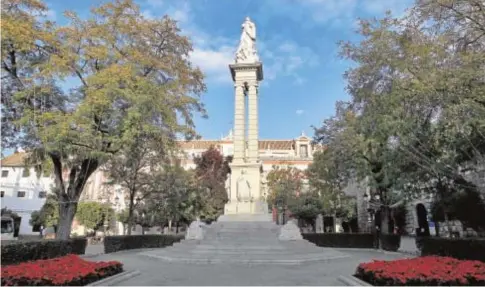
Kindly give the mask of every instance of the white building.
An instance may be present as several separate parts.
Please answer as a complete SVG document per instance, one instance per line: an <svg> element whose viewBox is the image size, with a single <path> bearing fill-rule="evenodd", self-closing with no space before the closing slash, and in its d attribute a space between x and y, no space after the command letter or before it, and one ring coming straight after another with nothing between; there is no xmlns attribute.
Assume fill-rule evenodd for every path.
<svg viewBox="0 0 485 287"><path fill-rule="evenodd" d="M20 150L0 161L1 173L0 183L1 199L1 208L6 208L13 211L22 217L19 234L24 235L34 235L39 234L39 230L29 224L32 212L39 211L42 207L46 200L47 194L51 192L54 185L54 176L51 174L37 174L33 167L26 168L25 160L27 156L26 152ZM97 201L110 203L115 211L119 212L125 208L125 198L123 192L118 188L106 185L107 179L105 173L99 168L89 177L87 181L80 199L82 201ZM73 232L83 232L83 228L75 220L73 223Z"/></svg>
<svg viewBox="0 0 485 287"><path fill-rule="evenodd" d="M25 235L38 234L38 230L34 231L32 226L30 226L29 222L32 212L40 210L46 199L47 194L51 189L54 183L54 176L43 174L37 174L34 168L26 168L24 161L27 155L24 151L19 151L1 160L0 164L1 168L0 190L1 196L1 208L6 208L15 212L22 217L19 234Z"/></svg>

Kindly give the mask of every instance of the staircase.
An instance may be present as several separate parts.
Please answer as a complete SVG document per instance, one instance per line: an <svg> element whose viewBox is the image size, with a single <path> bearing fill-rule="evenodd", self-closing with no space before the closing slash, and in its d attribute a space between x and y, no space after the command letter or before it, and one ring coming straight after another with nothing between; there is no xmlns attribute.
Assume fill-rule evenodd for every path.
<svg viewBox="0 0 485 287"><path fill-rule="evenodd" d="M209 226L204 226L204 239L199 241L184 240L170 247L148 251L140 255L147 256L170 262L176 262L200 264L232 263L249 264L279 264L296 265L308 262L321 261L350 257L346 254L330 248L324 248L318 247L305 240L289 241L278 241L279 226L270 221L251 221L219 221Z"/></svg>

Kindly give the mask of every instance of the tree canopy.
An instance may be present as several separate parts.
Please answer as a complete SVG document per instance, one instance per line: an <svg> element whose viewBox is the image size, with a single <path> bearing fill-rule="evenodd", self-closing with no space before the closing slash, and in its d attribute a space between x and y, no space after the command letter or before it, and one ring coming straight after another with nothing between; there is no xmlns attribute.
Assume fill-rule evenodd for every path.
<svg viewBox="0 0 485 287"><path fill-rule="evenodd" d="M141 133L168 149L173 148L176 137L182 135L190 138L194 136L193 113L205 113L198 97L206 90L201 71L190 62L189 55L193 48L189 39L181 34L176 22L167 16L159 19L148 19L143 16L138 6L131 0L119 0L104 3L91 9L91 14L83 19L71 11L64 13L69 23L60 26L42 17L49 8L40 0L7 0L2 3L2 116L2 143L5 147L19 145L30 151L41 151L32 154L38 156L38 161L48 161L52 163L59 200L60 221L57 236L64 239L70 235L70 228L80 195L89 176L108 159L122 149ZM66 81L70 83L71 89L61 88Z"/></svg>
<svg viewBox="0 0 485 287"><path fill-rule="evenodd" d="M344 42L340 44L342 57L356 63L344 74L351 99L347 102L338 104L335 116L325 121L322 127L316 127L315 140L325 145L332 155L326 165L334 167L325 177L328 183L339 183L342 179L353 178L362 181L366 179L371 187L372 195L379 195L384 208L404 198L420 197L425 193L430 193L436 202L442 202L461 194L479 199L477 183L468 175L477 173L484 169L485 136L485 11L481 0L447 1L425 1L417 0L404 17L393 17L389 12L383 19L361 20L359 32L362 40L358 42ZM474 217L484 217L485 209L477 207ZM339 168L334 162L344 165Z"/></svg>
<svg viewBox="0 0 485 287"><path fill-rule="evenodd" d="M228 196L226 188L226 181L230 172L229 164L232 160L232 157L225 158L220 151L213 146L211 147L193 160L196 165L194 172L195 179L200 189L202 201L202 215L209 220L215 220L224 213L224 207L228 200Z"/></svg>

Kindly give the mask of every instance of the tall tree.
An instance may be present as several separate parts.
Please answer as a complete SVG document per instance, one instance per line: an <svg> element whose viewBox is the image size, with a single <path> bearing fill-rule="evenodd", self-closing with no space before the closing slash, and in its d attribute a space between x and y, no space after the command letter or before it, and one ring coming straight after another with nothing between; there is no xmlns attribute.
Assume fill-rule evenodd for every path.
<svg viewBox="0 0 485 287"><path fill-rule="evenodd" d="M196 180L202 189L203 207L203 215L210 220L216 220L224 211L224 205L228 202L228 197L226 187L226 181L230 171L229 163L233 160L231 157L224 158L220 151L213 146L210 147L210 148L201 154L201 156L194 158L194 163L197 165L194 171Z"/></svg>
<svg viewBox="0 0 485 287"><path fill-rule="evenodd" d="M125 192L126 196L125 200L128 202L127 217L127 231L130 236L132 227L135 223L135 218L134 213L140 202L149 199L153 193L161 191L158 185L158 179L160 176L160 171L168 164L167 159L160 148L155 141L151 140L147 134L140 131L130 139L126 142L124 147L117 155L112 157L102 168L107 172L108 180L107 184L121 187Z"/></svg>
<svg viewBox="0 0 485 287"><path fill-rule="evenodd" d="M351 99L349 107L356 120L352 126L362 143L348 150L352 154L357 153L364 161L360 174L369 178L374 189L389 205L394 191L399 190L410 196L422 196L423 192L429 192L438 200L442 200L456 193L476 194L478 187L465 176L464 171L474 172L482 166L485 143L485 128L484 83L485 75L484 38L484 15L483 4L474 0L455 1L441 0L437 1L417 1L405 18L393 18L389 13L385 18L377 20L362 20L359 31L364 40L357 43L341 43L342 55L358 64L345 74Z"/></svg>
<svg viewBox="0 0 485 287"><path fill-rule="evenodd" d="M46 11L47 7L38 0L10 0L2 4L2 70L6 75L1 82L15 83L15 87L6 89L5 107L14 108L5 121L16 128L16 133L5 132L9 139L3 143L21 143L27 150L41 150L41 160L48 160L52 162L58 194L60 219L57 237L63 239L69 238L72 222L82 190L89 176L111 156L119 151L141 130L150 134L150 138L168 146L179 135L194 136L193 112L204 112L198 97L205 89L202 74L198 68L194 68L188 58L193 46L188 38L181 35L175 21L166 16L161 19L146 19L132 0L119 0L105 3L91 10L91 16L81 20L73 11L65 13L69 24L60 27L48 22L40 22L36 16L38 12ZM73 88L68 91L58 88L63 80L72 77Z"/></svg>
<svg viewBox="0 0 485 287"><path fill-rule="evenodd" d="M147 209L154 217L156 221L163 225L167 223L170 229L173 223L189 223L202 213L204 201L202 197L205 191L196 180L192 171L187 171L177 164L169 166L165 167L163 171L158 174L156 183L159 192L152 193L146 203Z"/></svg>
<svg viewBox="0 0 485 287"><path fill-rule="evenodd" d="M294 167L290 166L284 167L274 166L272 170L266 175L268 190L269 188L268 197L268 201L273 207L280 208L287 207L303 190L304 180L304 173L300 170Z"/></svg>

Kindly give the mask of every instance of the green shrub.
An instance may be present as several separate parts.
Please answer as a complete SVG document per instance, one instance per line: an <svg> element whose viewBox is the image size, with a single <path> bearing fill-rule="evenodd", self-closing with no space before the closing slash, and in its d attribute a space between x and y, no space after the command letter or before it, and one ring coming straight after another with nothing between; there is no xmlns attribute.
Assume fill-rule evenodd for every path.
<svg viewBox="0 0 485 287"><path fill-rule="evenodd" d="M380 237L380 241L381 247L383 250L396 252L397 251L398 251L400 247L401 237L399 234L381 234Z"/></svg>
<svg viewBox="0 0 485 287"><path fill-rule="evenodd" d="M1 250L1 264L4 265L18 264L18 263L42 259L47 259L59 257L71 254L75 254L80 255L85 254L85 250L87 245L87 238L74 238L67 240L44 240L25 242L10 242L7 244L2 243Z"/></svg>
<svg viewBox="0 0 485 287"><path fill-rule="evenodd" d="M113 236L109 236L105 237L104 242L105 253L110 253L124 250L146 248L157 248L170 246L177 242L181 241L185 237L182 235L161 235L153 234L151 235L133 235Z"/></svg>
<svg viewBox="0 0 485 287"><path fill-rule="evenodd" d="M433 255L453 257L457 259L470 260L477 260L485 262L485 239L481 238L450 238L428 237L423 237L418 239L421 245L421 256Z"/></svg>
<svg viewBox="0 0 485 287"><path fill-rule="evenodd" d="M369 233L305 233L307 234L302 234L303 238L313 243L318 246L323 247L351 248L374 248L374 238L373 234Z"/></svg>

